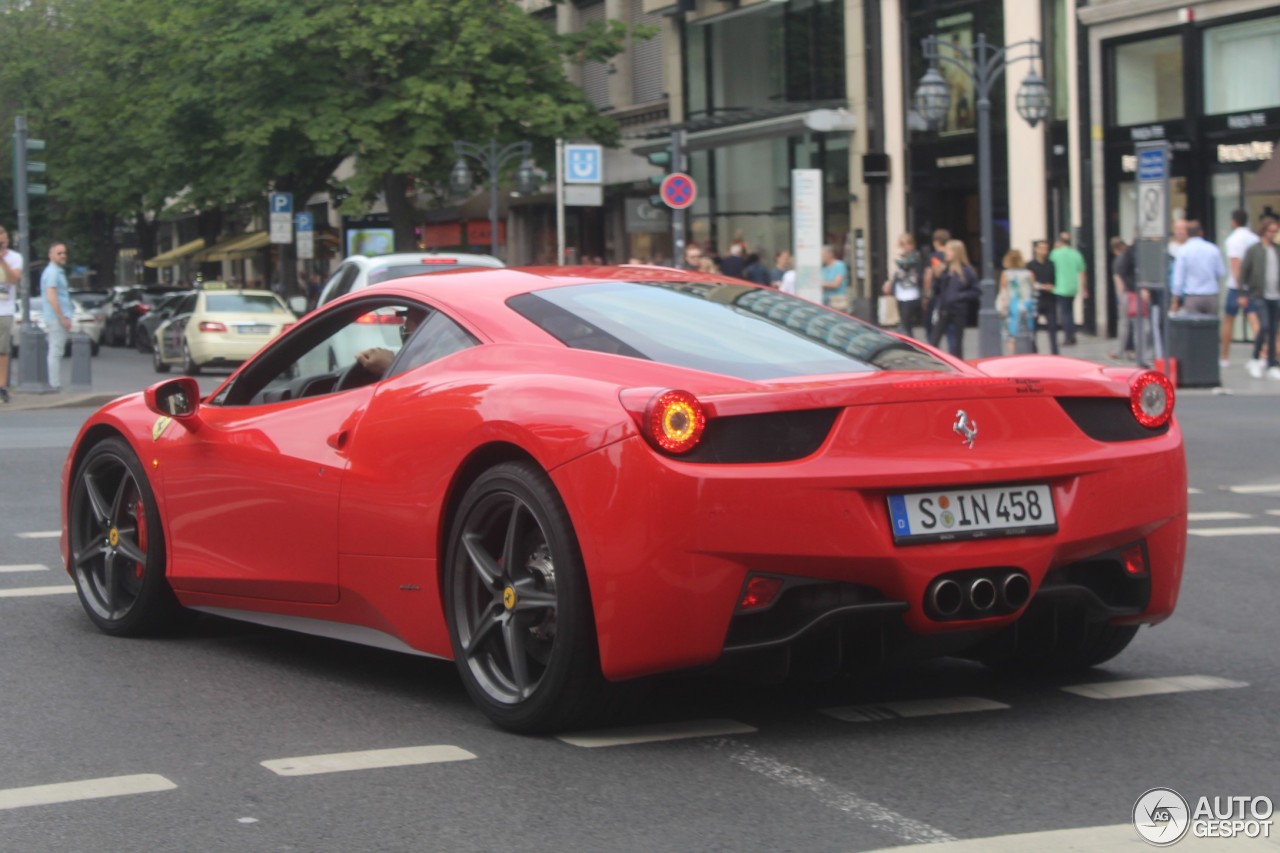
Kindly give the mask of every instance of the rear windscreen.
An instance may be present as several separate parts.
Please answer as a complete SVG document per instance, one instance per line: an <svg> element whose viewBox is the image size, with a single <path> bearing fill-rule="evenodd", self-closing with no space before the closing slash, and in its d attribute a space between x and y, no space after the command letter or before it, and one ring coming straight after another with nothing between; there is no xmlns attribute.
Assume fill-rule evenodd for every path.
<svg viewBox="0 0 1280 853"><path fill-rule="evenodd" d="M242 294L238 293L224 293L214 294L205 295L205 306L207 311L217 313L245 312L250 313L282 313L287 309L271 295Z"/></svg>
<svg viewBox="0 0 1280 853"><path fill-rule="evenodd" d="M752 380L879 370L951 370L949 366L921 348L859 320L772 289L716 283L682 282L604 282L539 290L507 300L510 307L570 347L635 357Z"/></svg>
<svg viewBox="0 0 1280 853"><path fill-rule="evenodd" d="M370 272L368 278L370 285L391 280L410 276L443 271L477 268L468 264L438 263L423 263L414 265L400 266L392 266Z"/></svg>

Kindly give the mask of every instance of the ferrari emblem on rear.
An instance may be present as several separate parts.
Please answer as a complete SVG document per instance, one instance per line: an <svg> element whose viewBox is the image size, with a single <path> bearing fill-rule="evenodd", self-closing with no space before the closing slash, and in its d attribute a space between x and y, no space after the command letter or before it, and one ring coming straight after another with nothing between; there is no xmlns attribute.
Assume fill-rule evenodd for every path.
<svg viewBox="0 0 1280 853"><path fill-rule="evenodd" d="M956 414L956 420L953 426L953 432L961 436L964 444L970 449L973 448L975 439L978 433L978 426L975 420L972 420L964 410L958 410Z"/></svg>
<svg viewBox="0 0 1280 853"><path fill-rule="evenodd" d="M512 610L515 606L517 600L516 593L513 587L507 585L503 592L503 604L507 610Z"/></svg>

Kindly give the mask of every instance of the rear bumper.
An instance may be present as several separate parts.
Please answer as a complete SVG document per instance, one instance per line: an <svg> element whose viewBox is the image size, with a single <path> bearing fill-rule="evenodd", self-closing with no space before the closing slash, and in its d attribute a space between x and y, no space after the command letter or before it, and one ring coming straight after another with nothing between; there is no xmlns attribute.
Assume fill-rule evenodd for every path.
<svg viewBox="0 0 1280 853"><path fill-rule="evenodd" d="M940 650L996 632L1054 596L1092 618L1131 623L1157 623L1173 613L1181 580L1186 541L1186 475L1181 436L1175 425L1168 434L1138 442L1110 444L1085 440L1057 461L959 458L961 465L937 458L907 465L900 471L861 460L818 455L800 462L765 465L694 465L659 456L638 438L622 441L552 472L573 518L587 568L605 676L616 679L711 664L725 654L763 643L787 647L825 624L882 626L886 621L899 625L904 638L927 639ZM893 543L886 498L893 491L1000 484L1048 483L1060 524L1056 533L1023 537L900 546ZM1018 571L1029 580L1030 601L999 615L949 620L930 618L923 603L929 584L942 575L973 570ZM736 607L748 576L757 573L792 579L797 587L825 587L829 591L799 617L792 615L753 633ZM1116 596L1105 581L1082 583L1072 568L1098 562L1137 542L1145 545L1149 570L1139 591Z"/></svg>

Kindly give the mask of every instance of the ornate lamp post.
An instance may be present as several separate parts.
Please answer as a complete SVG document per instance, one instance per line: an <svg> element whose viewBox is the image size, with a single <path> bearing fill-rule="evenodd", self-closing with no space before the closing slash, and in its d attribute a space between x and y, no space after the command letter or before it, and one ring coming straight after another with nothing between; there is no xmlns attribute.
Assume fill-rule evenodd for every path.
<svg viewBox="0 0 1280 853"><path fill-rule="evenodd" d="M924 55L930 64L915 93L915 108L930 125L938 125L946 116L950 107L950 89L939 71L939 63L944 63L960 71L974 82L977 114L980 218L981 222L981 307L979 313L979 351L982 358L1001 354L1000 316L995 309L995 276L993 256L993 232L990 109L990 91L1009 65L1022 60L1033 62L1042 57L1041 41L1030 39L1001 48L988 44L985 34L979 34L971 47L965 47L930 36L922 40ZM1015 100L1018 113L1033 128L1047 117L1050 104L1047 86L1036 72L1033 66L1022 82Z"/></svg>
<svg viewBox="0 0 1280 853"><path fill-rule="evenodd" d="M473 175L465 159L470 157L487 173L490 195L491 255L498 256L498 182L502 170L507 164L517 159L523 160L515 175L517 191L524 193L536 191L539 181L537 173L530 159L531 145L528 141L515 142L499 149L497 138L491 138L487 145L482 147L466 141L454 141L454 150L458 158L451 172L450 189L460 195L470 193L473 188Z"/></svg>

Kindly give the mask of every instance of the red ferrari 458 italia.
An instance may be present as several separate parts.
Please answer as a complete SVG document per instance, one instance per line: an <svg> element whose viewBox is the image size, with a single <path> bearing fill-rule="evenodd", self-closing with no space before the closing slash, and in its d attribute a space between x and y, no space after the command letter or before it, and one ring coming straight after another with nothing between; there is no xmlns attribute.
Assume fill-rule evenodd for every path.
<svg viewBox="0 0 1280 853"><path fill-rule="evenodd" d="M174 378L108 404L87 421L64 466L62 551L88 616L109 635L134 635L166 629L192 610L453 660L470 695L492 721L515 731L544 731L583 724L607 710L620 683L671 671L718 668L765 678L829 676L925 653L1046 669L1091 667L1121 652L1142 625L1159 623L1175 608L1184 560L1187 506L1185 461L1170 382L1161 374L1056 357L1016 356L966 363L811 302L735 280L646 266L449 272L388 282L335 301L272 342L204 400L191 378Z"/></svg>

